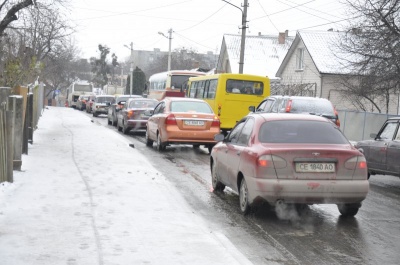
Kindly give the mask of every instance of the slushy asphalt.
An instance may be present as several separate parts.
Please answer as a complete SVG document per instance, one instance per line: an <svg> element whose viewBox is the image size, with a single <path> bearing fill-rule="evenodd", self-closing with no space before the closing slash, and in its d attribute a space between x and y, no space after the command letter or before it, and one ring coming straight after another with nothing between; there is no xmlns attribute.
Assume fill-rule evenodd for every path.
<svg viewBox="0 0 400 265"><path fill-rule="evenodd" d="M90 117L70 108L58 107L47 107L43 112L33 136L33 143L28 146L28 154L22 156L22 171L14 171L14 183L0 183L0 265L72 265L166 264L252 264L221 232L215 230L201 216L196 214L174 186L136 149L129 146L129 142L122 135L99 124L91 121Z"/></svg>

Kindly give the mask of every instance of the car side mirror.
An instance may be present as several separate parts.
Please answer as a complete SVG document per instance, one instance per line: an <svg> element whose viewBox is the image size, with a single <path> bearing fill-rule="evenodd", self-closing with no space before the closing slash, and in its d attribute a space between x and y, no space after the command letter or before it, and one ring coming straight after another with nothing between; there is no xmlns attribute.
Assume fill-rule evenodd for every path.
<svg viewBox="0 0 400 265"><path fill-rule="evenodd" d="M220 142L224 140L225 139L225 135L221 133L219 134L214 135L214 140L218 142Z"/></svg>
<svg viewBox="0 0 400 265"><path fill-rule="evenodd" d="M152 116L154 114L154 110L152 109L150 110L145 110L144 114L147 116Z"/></svg>
<svg viewBox="0 0 400 265"><path fill-rule="evenodd" d="M370 136L373 140L374 139L377 137L377 133L371 133Z"/></svg>
<svg viewBox="0 0 400 265"><path fill-rule="evenodd" d="M249 111L254 112L255 112L255 106L249 106L248 110L249 108Z"/></svg>

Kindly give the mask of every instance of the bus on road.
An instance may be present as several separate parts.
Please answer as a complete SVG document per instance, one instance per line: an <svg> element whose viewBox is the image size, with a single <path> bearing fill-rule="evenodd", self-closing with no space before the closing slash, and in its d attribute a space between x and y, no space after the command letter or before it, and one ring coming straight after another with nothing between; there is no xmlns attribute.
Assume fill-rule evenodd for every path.
<svg viewBox="0 0 400 265"><path fill-rule="evenodd" d="M175 71L170 71L158 73L153 75L149 78L149 85L148 98L153 98L159 100L161 100L166 97L185 97L185 85L190 77L202 76L206 74L204 72L184 70L173 70Z"/></svg>
<svg viewBox="0 0 400 265"><path fill-rule="evenodd" d="M191 98L199 98L205 100L213 109L215 113L219 116L221 124L220 127L223 132L226 133L232 129L238 121L249 113L249 106L257 105L266 97L270 95L270 81L268 77L244 74L220 73L222 74L216 74L190 78L188 84L189 89L187 92L187 96Z"/></svg>
<svg viewBox="0 0 400 265"><path fill-rule="evenodd" d="M67 89L67 103L69 107L76 108L76 106L78 99L80 95L94 95L93 90L93 85L90 83L82 81L76 81L78 82L73 82Z"/></svg>

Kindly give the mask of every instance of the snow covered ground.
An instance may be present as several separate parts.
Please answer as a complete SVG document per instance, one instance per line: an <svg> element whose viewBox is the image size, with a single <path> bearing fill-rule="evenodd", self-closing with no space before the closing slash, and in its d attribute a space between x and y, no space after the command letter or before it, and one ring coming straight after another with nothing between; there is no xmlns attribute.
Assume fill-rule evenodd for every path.
<svg viewBox="0 0 400 265"><path fill-rule="evenodd" d="M173 185L134 148L129 147L129 142L121 135L91 121L89 117L75 110L68 108L49 107L43 113L29 149L28 155L23 155L22 172L14 171L14 183L0 183L0 265L10 265L103 264L252 264L220 231L214 230L208 223L193 211Z"/></svg>

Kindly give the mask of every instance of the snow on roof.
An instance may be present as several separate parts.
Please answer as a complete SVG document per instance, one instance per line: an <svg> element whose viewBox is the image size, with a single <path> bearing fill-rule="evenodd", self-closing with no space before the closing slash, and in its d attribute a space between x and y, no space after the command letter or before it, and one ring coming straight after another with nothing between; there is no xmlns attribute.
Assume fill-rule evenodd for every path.
<svg viewBox="0 0 400 265"><path fill-rule="evenodd" d="M344 32L325 31L298 31L297 34L301 39L320 73L335 74L348 74L350 71L345 66L345 58L350 59L353 55L346 54L339 46L342 38L346 36Z"/></svg>
<svg viewBox="0 0 400 265"><path fill-rule="evenodd" d="M270 36L272 35L259 35L257 36L246 36L245 43L245 49L243 73L256 75L267 76L272 79L278 78L275 75L294 39L294 37L285 36L285 44L279 44L278 39L278 35ZM232 73L238 73L239 71L240 52L241 40L241 35L224 34L225 43L231 66Z"/></svg>

